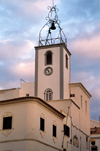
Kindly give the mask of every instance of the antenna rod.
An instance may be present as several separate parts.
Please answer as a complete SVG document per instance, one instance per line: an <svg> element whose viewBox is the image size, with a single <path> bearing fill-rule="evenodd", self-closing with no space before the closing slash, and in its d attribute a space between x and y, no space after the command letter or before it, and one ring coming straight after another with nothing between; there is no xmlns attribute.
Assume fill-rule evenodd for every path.
<svg viewBox="0 0 100 151"><path fill-rule="evenodd" d="M53 8L54 6L54 0L52 0L53 4Z"/></svg>

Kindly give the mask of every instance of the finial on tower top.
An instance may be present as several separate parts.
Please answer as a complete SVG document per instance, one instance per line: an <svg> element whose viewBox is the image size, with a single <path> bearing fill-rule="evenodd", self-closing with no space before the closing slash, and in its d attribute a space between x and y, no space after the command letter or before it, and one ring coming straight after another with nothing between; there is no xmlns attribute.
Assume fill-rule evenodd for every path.
<svg viewBox="0 0 100 151"><path fill-rule="evenodd" d="M40 31L39 36L39 46L46 45L48 45L60 43L65 43L67 46L67 40L65 35L61 27L60 26L60 20L58 18L57 12L59 11L56 6L56 4L54 7L54 0L52 0L53 4L53 5L52 7L48 6L49 12L47 17L46 18L47 22L42 28ZM46 37L45 35L46 33Z"/></svg>
<svg viewBox="0 0 100 151"><path fill-rule="evenodd" d="M54 8L54 0L52 0L53 6Z"/></svg>

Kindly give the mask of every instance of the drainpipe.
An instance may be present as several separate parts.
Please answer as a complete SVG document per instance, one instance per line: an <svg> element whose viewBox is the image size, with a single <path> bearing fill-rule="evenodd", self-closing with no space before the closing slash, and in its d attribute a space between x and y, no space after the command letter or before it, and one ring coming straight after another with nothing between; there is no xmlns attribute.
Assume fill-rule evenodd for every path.
<svg viewBox="0 0 100 151"><path fill-rule="evenodd" d="M81 136L80 138L80 151L81 151Z"/></svg>

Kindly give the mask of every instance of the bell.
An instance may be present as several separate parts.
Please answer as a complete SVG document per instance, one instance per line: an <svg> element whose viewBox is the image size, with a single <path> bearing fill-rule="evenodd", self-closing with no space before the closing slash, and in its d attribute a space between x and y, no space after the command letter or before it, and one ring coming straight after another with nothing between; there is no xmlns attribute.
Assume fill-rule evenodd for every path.
<svg viewBox="0 0 100 151"><path fill-rule="evenodd" d="M50 28L51 30L55 30L56 28L54 22L55 21L53 21Z"/></svg>

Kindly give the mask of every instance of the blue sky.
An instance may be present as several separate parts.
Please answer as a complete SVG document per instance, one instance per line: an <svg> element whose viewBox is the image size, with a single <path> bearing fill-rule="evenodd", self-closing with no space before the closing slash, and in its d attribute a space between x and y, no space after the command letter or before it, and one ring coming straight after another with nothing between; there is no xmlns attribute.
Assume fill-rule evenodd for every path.
<svg viewBox="0 0 100 151"><path fill-rule="evenodd" d="M34 81L34 63L35 59L34 46L38 45L39 32L41 28L46 22L45 18L47 17L48 13L47 6L52 6L52 0L9 0L0 0L0 89L3 89L16 87L20 87L20 78L27 82ZM58 15L61 22L61 26L67 38L67 44L68 48L72 54L71 59L71 82L81 82L88 90L92 94L92 98L90 100L90 114L92 119L98 120L100 115L100 0L55 0L56 5L59 10Z"/></svg>

